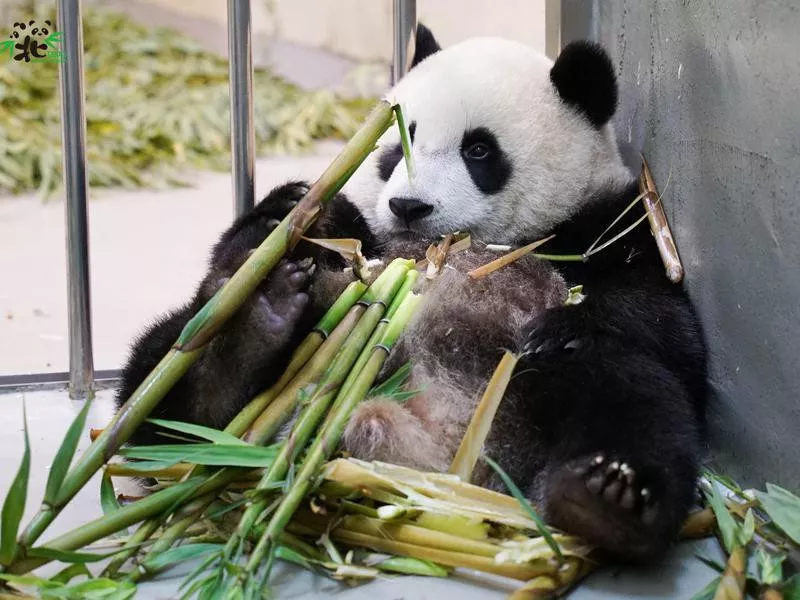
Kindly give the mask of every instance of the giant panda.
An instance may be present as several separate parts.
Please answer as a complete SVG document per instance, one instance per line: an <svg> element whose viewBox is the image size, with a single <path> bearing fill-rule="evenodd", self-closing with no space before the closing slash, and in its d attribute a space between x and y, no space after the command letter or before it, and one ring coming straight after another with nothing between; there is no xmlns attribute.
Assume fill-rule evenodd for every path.
<svg viewBox="0 0 800 600"><path fill-rule="evenodd" d="M495 38L474 38L442 50L430 30L419 25L412 68L388 94L404 106L409 122L416 173L411 180L403 163L398 131L392 127L307 234L313 237L356 237L370 258L422 257L429 244L454 231L470 231L472 249L452 255L439 278L418 280L424 303L385 366L384 377L409 360L412 366L409 388L420 392L404 404L383 398L370 398L356 409L344 433L343 448L356 457L440 471L447 469L483 389L506 348L522 355L484 448L540 508L551 525L583 537L610 558L631 563L658 560L668 548L692 503L704 441L706 354L701 324L683 288L668 281L646 222L586 261L561 262L527 257L477 281L464 273L494 257L486 244L521 245L554 233L544 250L553 256L584 252L638 195L636 178L623 164L610 122L617 105L617 84L612 64L602 48L586 41L567 44L554 62L521 43ZM157 408L153 415L223 427L253 395L277 380L293 348L353 276L337 256L302 242L268 277ZM209 269L191 301L156 321L134 344L117 397L121 404L168 350L189 318L206 302L309 189L303 181L277 186L249 213L234 221L212 250ZM476 474L478 484L503 490L495 474L483 465ZM146 424L135 433L132 443L159 442L156 429ZM583 284L585 299L577 305L565 305L569 285ZM619 225L621 229L642 213L632 209Z"/></svg>

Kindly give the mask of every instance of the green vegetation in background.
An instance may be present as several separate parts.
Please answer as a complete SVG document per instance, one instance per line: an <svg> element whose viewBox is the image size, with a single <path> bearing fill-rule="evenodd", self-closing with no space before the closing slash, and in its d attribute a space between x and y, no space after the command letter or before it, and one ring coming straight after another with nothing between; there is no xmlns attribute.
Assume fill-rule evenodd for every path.
<svg viewBox="0 0 800 600"><path fill-rule="evenodd" d="M175 30L145 28L116 13L85 7L84 12L84 66L87 130L87 154L89 185L100 187L155 188L191 184L188 169L230 170L230 130L228 60L206 50ZM36 190L45 198L62 185L59 65L52 63L24 63L2 57L0 67L0 193L21 193ZM258 153L291 153L308 149L316 139L351 137L374 104L374 99L344 99L330 90L304 91L262 68L254 72L254 92L256 145ZM36 10L35 20L56 19L51 8L49 13Z"/></svg>

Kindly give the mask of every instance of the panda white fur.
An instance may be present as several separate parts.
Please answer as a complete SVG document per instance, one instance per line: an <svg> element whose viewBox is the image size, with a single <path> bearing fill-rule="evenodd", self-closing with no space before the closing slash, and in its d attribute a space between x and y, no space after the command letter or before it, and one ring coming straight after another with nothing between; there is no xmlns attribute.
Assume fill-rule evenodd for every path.
<svg viewBox="0 0 800 600"><path fill-rule="evenodd" d="M480 394L505 348L524 352L484 448L541 507L551 524L584 537L616 560L646 561L659 558L674 537L691 504L703 441L706 358L701 326L682 288L668 282L646 223L586 262L548 262L528 257L481 280L467 278L466 271L495 257L484 250L487 243L523 244L555 232L546 249L552 255L584 252L637 195L635 179L622 163L610 124L617 102L616 79L605 51L590 43L568 44L554 63L524 45L500 39L473 39L441 51L430 31L420 25L412 69L388 95L403 104L411 125L416 176L409 182L396 131L393 127L308 234L317 237L359 237L368 257L422 257L429 243L452 231L470 231L474 248L451 257L443 275L432 283L420 280L426 303L386 363L384 377L409 359L413 366L409 388L422 391L404 405L375 397L358 407L345 432L344 447L355 456L438 470L447 469ZM302 245L270 275L159 406L153 415L223 427L251 397L276 381L294 347L350 279L338 258L309 245ZM173 343L183 326L305 193L307 184L297 181L275 188L253 211L234 222L213 249L209 270L191 302L159 319L134 345L117 398L123 403ZM583 284L587 299L577 306L564 306L568 285ZM131 440L135 443L159 442L156 430L143 425ZM477 475L480 484L502 489L496 477L483 467ZM640 216L633 210L620 227Z"/></svg>

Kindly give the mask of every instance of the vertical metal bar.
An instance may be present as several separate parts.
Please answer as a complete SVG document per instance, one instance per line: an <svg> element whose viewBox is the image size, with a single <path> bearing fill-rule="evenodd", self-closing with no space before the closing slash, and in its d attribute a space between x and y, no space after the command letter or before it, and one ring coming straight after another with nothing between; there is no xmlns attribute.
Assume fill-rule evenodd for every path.
<svg viewBox="0 0 800 600"><path fill-rule="evenodd" d="M231 110L232 154L232 169L235 217L242 215L254 206L254 180L255 146L252 67L251 9L249 0L228 0L228 34Z"/></svg>
<svg viewBox="0 0 800 600"><path fill-rule="evenodd" d="M80 0L57 0L58 24L63 36L63 57L60 66L61 110L64 177L66 197L65 205L68 295L69 366L70 376L69 393L72 398L88 397L92 392L94 372L92 340L89 264L86 161L85 156L85 125L82 55L83 49Z"/></svg>
<svg viewBox="0 0 800 600"><path fill-rule="evenodd" d="M399 81L409 70L414 54L417 24L416 9L416 0L393 0L393 51L392 74L392 85Z"/></svg>

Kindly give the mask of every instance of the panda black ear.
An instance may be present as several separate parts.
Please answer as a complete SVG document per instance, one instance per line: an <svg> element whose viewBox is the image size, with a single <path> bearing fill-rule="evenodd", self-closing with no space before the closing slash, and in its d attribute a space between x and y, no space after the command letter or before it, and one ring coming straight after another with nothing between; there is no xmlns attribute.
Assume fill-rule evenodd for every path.
<svg viewBox="0 0 800 600"><path fill-rule="evenodd" d="M550 72L550 78L558 93L564 102L582 112L595 127L601 127L607 123L616 111L618 96L617 82L612 62L604 49L598 44L586 41L571 42L563 48Z"/></svg>
<svg viewBox="0 0 800 600"><path fill-rule="evenodd" d="M415 53L410 68L413 68L422 61L432 55L441 50L441 47L436 40L431 30L421 23L417 23L417 27L415 43Z"/></svg>

